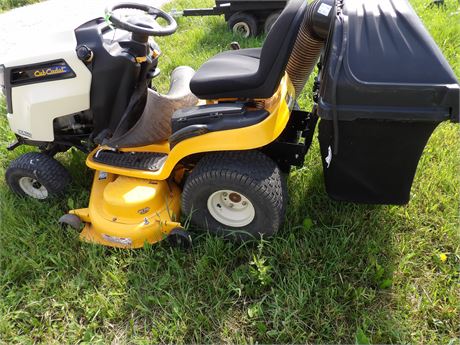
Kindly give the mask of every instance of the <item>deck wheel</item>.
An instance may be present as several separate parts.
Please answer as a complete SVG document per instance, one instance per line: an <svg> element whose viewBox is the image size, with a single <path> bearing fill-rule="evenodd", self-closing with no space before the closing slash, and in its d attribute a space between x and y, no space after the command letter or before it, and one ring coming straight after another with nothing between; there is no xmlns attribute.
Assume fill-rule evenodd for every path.
<svg viewBox="0 0 460 345"><path fill-rule="evenodd" d="M81 230L83 222L81 220L77 215L73 214L65 214L60 218L58 222L61 226L66 227L64 226L69 226L76 230Z"/></svg>
<svg viewBox="0 0 460 345"><path fill-rule="evenodd" d="M178 227L179 228L174 228L168 235L167 239L171 246L177 247L181 249L188 250L192 249L192 239L189 233L182 228Z"/></svg>

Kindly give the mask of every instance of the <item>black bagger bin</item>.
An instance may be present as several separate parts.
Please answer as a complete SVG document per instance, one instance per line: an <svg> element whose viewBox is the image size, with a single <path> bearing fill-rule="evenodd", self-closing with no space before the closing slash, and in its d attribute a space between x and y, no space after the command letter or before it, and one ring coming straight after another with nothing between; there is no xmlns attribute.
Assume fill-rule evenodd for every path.
<svg viewBox="0 0 460 345"><path fill-rule="evenodd" d="M446 120L459 122L459 85L452 69L410 5L406 0L347 0L339 14L330 35L322 63L323 67L319 76L320 86L318 101L318 114L320 118L319 137L326 188L329 195L336 200L375 204L403 204L409 201L410 191L418 162L429 137L439 123Z"/></svg>

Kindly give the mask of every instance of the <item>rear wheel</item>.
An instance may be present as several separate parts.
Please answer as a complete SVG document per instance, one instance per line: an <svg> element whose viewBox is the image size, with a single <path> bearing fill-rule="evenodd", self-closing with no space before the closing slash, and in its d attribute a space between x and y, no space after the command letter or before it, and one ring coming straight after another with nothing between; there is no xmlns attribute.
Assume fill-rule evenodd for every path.
<svg viewBox="0 0 460 345"><path fill-rule="evenodd" d="M221 235L229 235L240 239L257 238L262 235L269 236L275 234L283 221L287 198L287 187L280 170L273 160L262 153L257 151L241 151L239 152L222 152L209 154L200 160L185 183L182 195L182 204L185 214L190 215L192 223L211 232Z"/></svg>
<svg viewBox="0 0 460 345"><path fill-rule="evenodd" d="M70 182L71 178L67 170L57 161L46 154L34 152L30 152L20 156L11 162L6 172L6 182L12 191L21 196L29 197L41 200L49 199L62 194Z"/></svg>
<svg viewBox="0 0 460 345"><path fill-rule="evenodd" d="M231 16L228 20L228 26L234 33L246 38L253 36L257 36L258 30L257 19L252 15L248 13L242 12L237 12Z"/></svg>
<svg viewBox="0 0 460 345"><path fill-rule="evenodd" d="M277 12L270 14L267 18L264 25L264 33L267 34L268 34L271 29L273 25L276 21L280 15L280 12Z"/></svg>

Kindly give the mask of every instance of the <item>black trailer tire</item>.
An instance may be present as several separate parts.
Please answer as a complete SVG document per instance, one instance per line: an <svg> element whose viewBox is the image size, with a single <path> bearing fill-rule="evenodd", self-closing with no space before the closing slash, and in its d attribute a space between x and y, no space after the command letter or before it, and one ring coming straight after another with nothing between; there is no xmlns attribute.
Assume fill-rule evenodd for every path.
<svg viewBox="0 0 460 345"><path fill-rule="evenodd" d="M245 38L257 36L258 30L257 19L252 15L248 13L244 12L237 12L231 16L228 20L228 25L229 29L233 31L236 34L238 34Z"/></svg>
<svg viewBox="0 0 460 345"><path fill-rule="evenodd" d="M280 12L274 12L268 16L264 24L264 33L267 34L268 34L271 29L273 25L276 21L280 15Z"/></svg>
<svg viewBox="0 0 460 345"><path fill-rule="evenodd" d="M21 196L42 200L46 200L58 196L62 194L71 181L71 177L68 171L55 159L43 153L29 152L12 161L6 171L6 181L11 190L15 193Z"/></svg>
<svg viewBox="0 0 460 345"><path fill-rule="evenodd" d="M284 220L287 198L287 185L277 164L266 155L258 151L236 151L232 152L221 152L208 154L199 161L186 181L182 195L182 206L185 216L191 216L191 222L195 225L216 234L230 237L240 240L272 236L276 233Z"/></svg>

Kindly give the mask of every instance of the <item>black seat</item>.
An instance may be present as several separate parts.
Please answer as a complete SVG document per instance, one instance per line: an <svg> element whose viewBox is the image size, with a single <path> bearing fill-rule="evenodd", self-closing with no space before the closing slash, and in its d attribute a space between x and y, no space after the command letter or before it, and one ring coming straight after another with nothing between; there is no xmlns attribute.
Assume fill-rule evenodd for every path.
<svg viewBox="0 0 460 345"><path fill-rule="evenodd" d="M283 75L298 32L306 10L307 4L306 0L290 0L268 35L262 48L255 48L226 51L216 55L203 64L193 77L190 84L191 91L198 97L202 99L233 98L267 98L273 95Z"/></svg>

